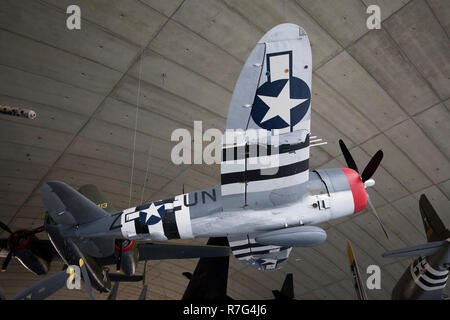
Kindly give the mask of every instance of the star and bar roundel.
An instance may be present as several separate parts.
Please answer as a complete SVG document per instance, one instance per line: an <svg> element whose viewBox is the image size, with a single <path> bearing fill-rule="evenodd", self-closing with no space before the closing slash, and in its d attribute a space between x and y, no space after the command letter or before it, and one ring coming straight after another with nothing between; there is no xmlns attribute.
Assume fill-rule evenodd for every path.
<svg viewBox="0 0 450 320"><path fill-rule="evenodd" d="M159 201L152 203L146 208L140 208L139 217L140 222L145 225L153 225L159 223L162 219L166 213L165 206L165 202L163 201Z"/></svg>
<svg viewBox="0 0 450 320"><path fill-rule="evenodd" d="M311 93L308 85L302 79L292 76L292 51L286 51L277 53L267 54L267 82L260 86L257 90L251 113L252 118L257 125L266 130L290 128L293 132L293 127L303 119L307 112L310 104Z"/></svg>

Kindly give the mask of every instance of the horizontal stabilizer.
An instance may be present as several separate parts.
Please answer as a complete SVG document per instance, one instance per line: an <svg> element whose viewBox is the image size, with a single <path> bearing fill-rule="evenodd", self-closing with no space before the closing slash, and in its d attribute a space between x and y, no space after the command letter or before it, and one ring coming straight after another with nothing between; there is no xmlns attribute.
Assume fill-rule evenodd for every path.
<svg viewBox="0 0 450 320"><path fill-rule="evenodd" d="M407 257L428 256L434 254L441 246L445 244L445 241L438 241L436 242L428 242L430 243L399 249L393 250L385 252L382 256L386 258L394 258Z"/></svg>
<svg viewBox="0 0 450 320"><path fill-rule="evenodd" d="M106 211L102 209L90 200L68 185L62 182L52 181L44 184L41 189L41 194L43 202L53 220L59 224L73 226L92 222L109 215Z"/></svg>
<svg viewBox="0 0 450 320"><path fill-rule="evenodd" d="M196 245L186 245L162 243L147 243L139 245L139 260L150 260L173 259L180 259L199 258L214 257L229 256L230 250L228 246L218 246Z"/></svg>
<svg viewBox="0 0 450 320"><path fill-rule="evenodd" d="M275 270L281 268L286 263L292 248L287 246L269 245L256 242L255 235L237 235L228 237L230 247L235 257L247 266L259 270Z"/></svg>

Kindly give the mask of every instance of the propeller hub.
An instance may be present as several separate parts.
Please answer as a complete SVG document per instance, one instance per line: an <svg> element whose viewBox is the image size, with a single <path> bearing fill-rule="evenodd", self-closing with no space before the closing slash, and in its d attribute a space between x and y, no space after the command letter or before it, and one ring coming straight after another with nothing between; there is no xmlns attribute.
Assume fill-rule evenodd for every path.
<svg viewBox="0 0 450 320"><path fill-rule="evenodd" d="M26 234L30 231L29 230L21 229L23 230L18 230L14 232L9 236L7 244L9 249L11 250L18 251L24 249L30 245L32 240L32 234L29 234L25 236L23 235Z"/></svg>
<svg viewBox="0 0 450 320"><path fill-rule="evenodd" d="M360 175L355 170L347 168L340 168L344 173L346 177L353 196L354 206L354 213L362 211L367 205L367 195L364 184L361 179Z"/></svg>
<svg viewBox="0 0 450 320"><path fill-rule="evenodd" d="M368 180L364 182L364 187L367 188L371 187L375 185L375 180L371 178L369 179Z"/></svg>
<svg viewBox="0 0 450 320"><path fill-rule="evenodd" d="M124 239L122 240L116 240L114 245L115 249L116 252L120 252L120 247L122 247L122 252L124 253L130 250L134 247L135 243L135 241L133 240Z"/></svg>

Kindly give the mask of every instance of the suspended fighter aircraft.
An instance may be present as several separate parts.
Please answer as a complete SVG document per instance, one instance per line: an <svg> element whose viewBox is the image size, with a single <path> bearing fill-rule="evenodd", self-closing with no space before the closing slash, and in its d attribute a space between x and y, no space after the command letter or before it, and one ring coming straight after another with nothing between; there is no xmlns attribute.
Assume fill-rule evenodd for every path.
<svg viewBox="0 0 450 320"><path fill-rule="evenodd" d="M428 243L411 247L389 251L383 254L383 257L389 258L404 257L417 257L406 270L395 286L392 293L392 299L409 299L417 300L442 299L443 291L447 283L450 266L450 230L446 228L429 201L425 195L421 195L419 202L420 211Z"/></svg>
<svg viewBox="0 0 450 320"><path fill-rule="evenodd" d="M229 247L175 244L151 242L141 242L113 238L105 239L92 239L70 238L63 236L62 226L54 223L51 216L46 215L45 225L30 231L26 230L19 230L12 232L8 226L0 221L0 227L11 235L6 239L0 239L0 253L6 257L2 266L2 272L6 271L8 265L13 255L29 270L38 275L48 274L51 261L62 261L67 265L78 265L81 258L85 262L87 271L92 282L93 287L102 292L108 292L111 287L111 281L117 282L130 281L139 281L139 276L134 276L137 262L145 260L178 259L223 256L229 256ZM75 193L82 197L99 210L103 216L109 216L118 212L95 185L84 185ZM123 271L124 275L120 274L110 274L105 266L116 264L116 271ZM35 234L45 230L51 240L39 240ZM71 203L76 204L78 199L74 198ZM84 210L84 207L79 207L79 210Z"/></svg>
<svg viewBox="0 0 450 320"><path fill-rule="evenodd" d="M341 147L349 168L328 169L309 171L311 81L312 73L311 49L307 33L300 27L293 24L281 24L268 31L259 41L247 60L238 80L231 100L224 138L221 168L221 185L215 188L188 193L127 209L112 215L101 209L83 195L64 183L55 181L44 183L41 190L42 199L54 224L52 238L65 239L83 239L88 245L111 248L112 239L165 241L172 239L185 239L215 237L228 237L231 249L236 257L246 265L261 270L279 269L286 262L293 247L315 246L326 240L326 231L313 225L359 212L371 203L365 189L375 184L371 178L381 161L383 153L378 151L360 175L353 159L342 141ZM261 141L251 136L255 133L266 132Z"/></svg>

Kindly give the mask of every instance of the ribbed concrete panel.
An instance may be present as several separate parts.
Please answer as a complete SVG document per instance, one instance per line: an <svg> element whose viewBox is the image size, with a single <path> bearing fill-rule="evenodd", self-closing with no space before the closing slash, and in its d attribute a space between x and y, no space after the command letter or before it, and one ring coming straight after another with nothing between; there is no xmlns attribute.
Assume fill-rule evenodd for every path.
<svg viewBox="0 0 450 320"><path fill-rule="evenodd" d="M101 94L105 94L109 92L120 77L121 73L84 58L66 52L28 38L5 31L0 31L0 49L3 53L0 60L1 64L42 76Z"/></svg>
<svg viewBox="0 0 450 320"><path fill-rule="evenodd" d="M45 147L51 146L53 150L61 151L65 149L65 148L73 137L73 134L47 129L29 126L22 123L21 124L15 123L2 119L0 121L0 141L27 145L27 144L39 147Z"/></svg>
<svg viewBox="0 0 450 320"><path fill-rule="evenodd" d="M99 160L67 154L64 154L54 166L58 168L66 169L108 178L114 175L114 179L125 182L130 182L131 174L131 168L128 166L122 166ZM135 168L133 171L133 182L139 185L143 185L147 175L148 181L145 183L147 187L151 187L152 189L156 189L160 188L169 182L169 178L164 177L154 172L143 170L139 170ZM149 182L151 179L151 185Z"/></svg>
<svg viewBox="0 0 450 320"><path fill-rule="evenodd" d="M222 49L202 38L188 29L176 22L170 21L152 43L150 48L156 52L182 65L188 69L203 76L220 85L232 92L242 67L242 63Z"/></svg>
<svg viewBox="0 0 450 320"><path fill-rule="evenodd" d="M136 106L113 99L108 98L102 106L101 106L96 118L106 122L115 124L134 131L136 125L138 131L149 136L158 138L170 142L170 138L173 131L183 126L181 124L171 119L149 111L142 109L137 110ZM136 114L138 118L136 122Z"/></svg>
<svg viewBox="0 0 450 320"><path fill-rule="evenodd" d="M132 149L122 147L89 139L82 137L78 137L77 141L66 151L69 153L87 157L125 166L131 167L132 159ZM159 172L164 175L171 176L175 176L181 171L181 167L174 166L163 159L156 157L158 155L156 151L152 153L152 150L157 150L152 147L150 151L151 155L149 156L148 151L142 152L135 152L135 169L146 171L148 166L150 172Z"/></svg>
<svg viewBox="0 0 450 320"><path fill-rule="evenodd" d="M450 35L450 7L449 3L445 0L427 0L427 2L432 9L432 10L434 14L437 18L439 22L445 30L448 36L449 33Z"/></svg>
<svg viewBox="0 0 450 320"><path fill-rule="evenodd" d="M133 153L134 130L105 122L100 120L92 120L83 130L80 135L88 138L126 148L130 149L130 153ZM172 146L165 140L155 137L151 137L142 133L138 132L136 134L136 151L148 154L151 146L151 151L156 154L160 154L163 159L170 159L170 154Z"/></svg>
<svg viewBox="0 0 450 320"><path fill-rule="evenodd" d="M22 162L16 161L0 160L0 177L5 177L20 178L24 179L31 178L39 180L46 174L50 167L32 164L31 162Z"/></svg>
<svg viewBox="0 0 450 320"><path fill-rule="evenodd" d="M223 0L231 9L236 11L255 25L261 30L265 32L277 25L283 23L295 23L302 26L307 33L312 47L313 65L314 69L321 65L342 50L340 45L307 13L293 0L283 1L282 5L274 1L266 0L249 1L229 0Z"/></svg>
<svg viewBox="0 0 450 320"><path fill-rule="evenodd" d="M226 117L213 112L203 107L190 102L181 96L170 93L164 89L165 82L162 83L162 88L155 86L144 81L141 81L140 90L139 107L153 111L177 121L183 123L185 127L193 127L195 121L202 120L203 126L222 129L225 127ZM136 106L137 102L137 93L139 85L138 79L127 76L123 80L117 87L112 96L119 100L124 101Z"/></svg>
<svg viewBox="0 0 450 320"><path fill-rule="evenodd" d="M228 106L231 96L230 92L210 82L205 78L151 51L146 51L142 60L142 69L141 76L143 80L155 85L174 94L184 96L191 102L199 105L224 117L227 117ZM130 73L135 77L139 79L140 67L141 61L139 60L134 66ZM185 81L182 79L189 79L189 81Z"/></svg>
<svg viewBox="0 0 450 320"><path fill-rule="evenodd" d="M167 17L171 16L183 1L184 0L174 0L170 1L164 0L142 0L140 1L150 6L156 10L162 13Z"/></svg>
<svg viewBox="0 0 450 320"><path fill-rule="evenodd" d="M327 83L342 95L346 97L362 114L371 119L380 130L385 130L406 119L406 115L395 102L379 85L347 52L343 52L326 64L317 70L317 74Z"/></svg>
<svg viewBox="0 0 450 320"><path fill-rule="evenodd" d="M407 154L403 153L385 134L381 134L360 145L368 154L374 154L380 149L384 152L385 156L383 159L382 166L393 176L410 192L415 192L428 186L432 183L423 172L408 158Z"/></svg>
<svg viewBox="0 0 450 320"><path fill-rule="evenodd" d="M384 22L384 26L389 33L398 44L408 57L416 66L440 97L442 99L446 99L450 97L450 80L448 76L450 69L450 43L448 37L441 25L436 19L432 11L425 0L412 1L400 12Z"/></svg>
<svg viewBox="0 0 450 320"><path fill-rule="evenodd" d="M44 148L41 148L30 145L26 145L16 144L10 141L2 141L0 144L0 148L2 151L0 154L0 159L12 161L26 162L30 162L34 165L49 166L58 158L60 153L57 151Z"/></svg>
<svg viewBox="0 0 450 320"><path fill-rule="evenodd" d="M130 0L98 0L94 1L86 0L81 0L76 3L82 10L82 18L92 23L97 24L126 40L138 46L146 45L157 33L167 19L157 11L146 5L140 1ZM72 0L43 0L65 11L68 6L74 4Z"/></svg>
<svg viewBox="0 0 450 320"><path fill-rule="evenodd" d="M447 109L441 104L439 104L427 110L422 113L415 116L414 119L418 125L423 131L433 142L442 152L448 158L450 158L450 142L448 138L450 135L450 115Z"/></svg>
<svg viewBox="0 0 450 320"><path fill-rule="evenodd" d="M90 115L103 98L102 96L70 85L41 76L22 71L18 69L0 66L0 93L4 95L15 97L26 100L48 105L85 115Z"/></svg>
<svg viewBox="0 0 450 320"><path fill-rule="evenodd" d="M312 0L296 0L299 5L306 11L330 34L343 46L347 46L367 32L366 21L367 17L366 12L366 7L363 2L356 0L348 0L344 2L338 2L331 0L327 0L319 2Z"/></svg>
<svg viewBox="0 0 450 320"><path fill-rule="evenodd" d="M69 30L66 26L66 10L61 10L49 4L36 1L13 1L7 0L0 3L0 10L8 13L0 23L1 28L29 37L33 39L73 53L95 61L120 71L125 71L138 51L138 47L116 37L85 20L80 30ZM52 30L52 32L47 32L47 30Z"/></svg>
<svg viewBox="0 0 450 320"><path fill-rule="evenodd" d="M344 140L348 148L352 148L353 144L351 137L348 137L339 131L328 121L312 109L311 121L312 121L311 127L315 128L314 129L314 135L328 142L325 149L330 155L337 156L341 154L341 151L339 147L338 140L336 140L336 136Z"/></svg>
<svg viewBox="0 0 450 320"><path fill-rule="evenodd" d="M445 194L447 198L450 198L450 180L447 180L447 181L440 184L439 183L439 187L444 194Z"/></svg>
<svg viewBox="0 0 450 320"><path fill-rule="evenodd" d="M439 150L425 135L417 125L411 120L407 120L387 131L386 134L401 150L410 155L410 157L430 178L435 183L441 182L450 178L450 164L447 159ZM416 148L419 144L420 148ZM429 157L432 153L433 157Z"/></svg>
<svg viewBox="0 0 450 320"><path fill-rule="evenodd" d="M345 279L345 280L338 282L335 283L326 287L327 291L331 293L337 300L353 300L357 297L356 296L354 292L350 292L351 286L351 280L349 279Z"/></svg>
<svg viewBox="0 0 450 320"><path fill-rule="evenodd" d="M392 39L383 29L369 32L347 50L377 81L379 85L391 95L409 115L416 114L439 102L439 99L428 84L414 66L403 54L396 43Z"/></svg>
<svg viewBox="0 0 450 320"><path fill-rule="evenodd" d="M201 0L193 0L184 2L180 8L172 18L181 23L197 33L212 43L224 49L232 55L244 62L256 43L256 41L264 34L253 25L253 23L227 7L221 0L213 0L205 2Z"/></svg>
<svg viewBox="0 0 450 320"><path fill-rule="evenodd" d="M314 102L313 110L322 116L326 120L342 130L344 134L357 143L360 143L367 140L378 133L379 131L374 124L360 113L355 107L348 102L344 96L342 96L328 85L318 76L313 76L312 91Z"/></svg>
<svg viewBox="0 0 450 320"><path fill-rule="evenodd" d="M389 0L362 0L367 7L371 5L376 5L380 7L381 18L382 22L384 20L401 8L411 0L393 0L395 1Z"/></svg>

